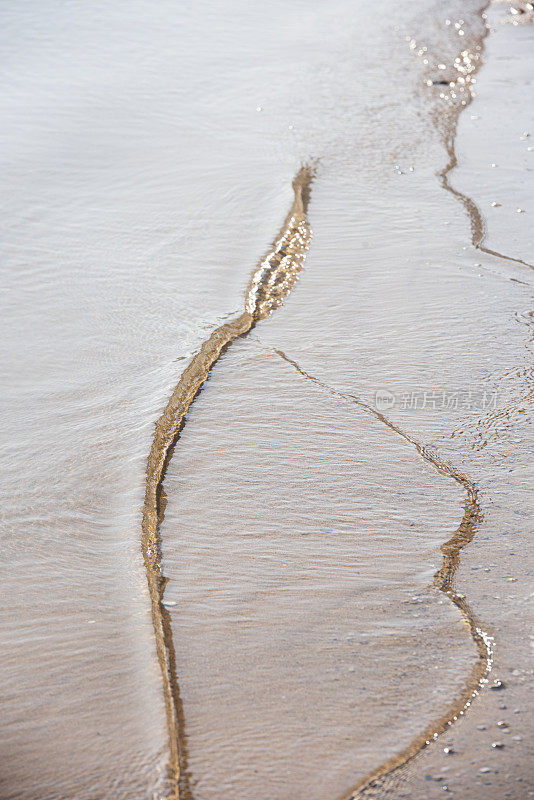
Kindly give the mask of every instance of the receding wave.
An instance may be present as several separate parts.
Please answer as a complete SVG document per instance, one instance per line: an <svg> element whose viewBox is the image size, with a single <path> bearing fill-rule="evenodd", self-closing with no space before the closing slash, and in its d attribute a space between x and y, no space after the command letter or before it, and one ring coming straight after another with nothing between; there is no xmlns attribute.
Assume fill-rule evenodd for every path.
<svg viewBox="0 0 534 800"><path fill-rule="evenodd" d="M183 749L180 744L182 710L175 670L175 657L169 617L164 605L164 596L166 581L161 568L161 544L158 525L160 514L162 482L170 452L183 424L185 414L207 378L212 367L226 348L237 338L249 332L257 322L266 318L281 305L298 279L311 240L311 232L307 219L307 211L314 170L313 164L301 168L293 180L294 200L282 227L272 246L254 271L246 291L243 313L214 330L184 371L155 427L155 432L147 463L145 497L142 522L142 548L150 596L157 652L162 674L168 728L170 757L169 768L170 798L189 795Z"/></svg>
<svg viewBox="0 0 534 800"><path fill-rule="evenodd" d="M253 272L245 294L244 311L231 321L215 329L183 372L156 426L146 470L146 488L142 525L142 547L150 596L157 652L162 674L169 738L169 798L188 800L192 797L187 769L182 708L175 668L175 656L170 618L164 604L166 579L162 572L159 527L163 511L162 484L173 447L184 423L185 415L221 354L235 339L246 334L281 305L297 281L311 240L311 232L307 219L307 208L315 168L304 165L293 180L294 201L275 242ZM481 517L477 486L466 477L358 397L335 390L309 374L281 351L275 352L308 380L330 393L356 403L374 415L390 429L415 447L422 458L462 486L466 494L463 518L452 538L442 545L443 564L434 577L434 583L458 609L466 622L479 655L461 693L441 716L411 741L405 749L372 771L347 795L346 800L354 800L380 789L382 781L424 749L464 713L487 680L493 661L492 639L482 628L464 596L455 590L454 581L462 549L472 540Z"/></svg>

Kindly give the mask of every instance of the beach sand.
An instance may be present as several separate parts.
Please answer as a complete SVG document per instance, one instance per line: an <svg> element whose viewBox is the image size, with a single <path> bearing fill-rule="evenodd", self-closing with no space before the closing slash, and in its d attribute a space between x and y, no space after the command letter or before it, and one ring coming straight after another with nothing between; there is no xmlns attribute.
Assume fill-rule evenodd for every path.
<svg viewBox="0 0 534 800"><path fill-rule="evenodd" d="M532 25L513 23L506 2L489 7L486 30L480 2L369 3L274 2L260 6L234 1L218 5L118 4L7 4L2 34L7 75L1 95L4 240L2 462L3 555L0 674L3 688L0 800L145 800L179 795L184 800L316 800L364 797L425 799L448 794L465 800L522 800L534 793L532 762L532 558L529 547L532 432L532 136ZM287 271L261 262L283 224L299 233L283 251ZM314 165L309 206L293 206L292 182L303 164ZM186 389L162 435L161 416L183 374ZM206 341L220 357L194 360ZM249 294L253 273L261 291Z"/></svg>

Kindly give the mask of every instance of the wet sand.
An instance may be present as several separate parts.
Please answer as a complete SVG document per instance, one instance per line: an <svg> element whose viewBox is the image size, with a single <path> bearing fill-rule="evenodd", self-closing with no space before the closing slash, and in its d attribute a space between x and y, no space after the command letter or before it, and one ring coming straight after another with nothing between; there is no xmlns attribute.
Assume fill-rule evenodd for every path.
<svg viewBox="0 0 534 800"><path fill-rule="evenodd" d="M449 120L438 119L449 160L441 172L441 188L463 208L473 247L459 266L460 282L443 263L437 291L431 292L411 274L413 292L430 300L434 330L425 330L425 356L415 370L425 374L410 386L398 367L378 385L398 400L392 407L393 429L386 424L383 438L410 430L416 442L431 442L428 452L447 462L449 477L478 469L481 478L464 479L476 492L476 511L454 557L460 576L450 575L452 609L435 593L448 566L434 574L434 585L417 572L424 555L410 520L399 525L391 498L417 484L425 513L410 499L423 531L439 536L427 563L447 556L455 536L438 522L445 489L423 489L430 476L411 472L393 443L373 442L363 422L336 408L336 398L350 407L354 384L340 386L340 343L324 330L299 334L289 308L225 357L194 406L190 422L180 435L165 478L165 517L161 530L173 641L178 643L175 674L180 687L182 770L181 786L183 797L248 797L259 792L280 797L369 796L430 796L429 792L460 791L462 797L475 797L483 784L486 796L500 796L503 785L490 779L485 762L470 779L461 763L479 764L506 749L501 741L490 742L488 755L473 743L458 757L453 733L487 695L503 713L501 697L509 682L494 676L494 647L499 651L498 614L481 615L464 569L464 546L491 539L490 496L483 479L489 469L466 455L458 431L473 425L468 414L491 400L486 362L500 358L488 354L482 341L487 323L462 296L484 265L473 261L473 250L488 262L488 284L473 292L473 305L494 288L503 320L513 311L501 287L521 269L529 269L523 250L504 252L488 244L490 234L476 199L453 180L459 167L453 118L456 97L438 90L452 112ZM462 382L447 386L443 374L432 384L427 377L468 342L476 341L479 376L466 371ZM365 559L373 550L396 565L387 585L387 623L395 656L385 650L376 621L385 610L382 592L375 608L364 592L367 583L384 588L384 563ZM512 760L521 764L515 796L507 776L508 797L521 796L530 780L528 753L518 751ZM412 635L420 616L433 620L433 632L417 630L417 643L406 635L405 606L412 603L426 612L409 616ZM281 365L275 364L279 341L292 355L282 359L306 380L281 384ZM335 347L319 370L307 366L329 340ZM460 63L478 82L477 46L474 59L463 50ZM480 422L477 441L467 445L482 451L493 443ZM450 500L444 515L462 524L460 500ZM434 754L445 767L430 767L418 786L420 765ZM368 329L376 329L376 303L365 303ZM320 236L329 215L313 203ZM513 571L513 564L502 551L496 559L505 573ZM395 555L381 537L394 526ZM413 348L400 345L396 357L413 358ZM368 530L360 503L373 510ZM211 448L218 453L211 465L201 455ZM462 376L462 364L454 360L449 373ZM523 617L510 640L525 635ZM471 568L487 576L493 567L480 564ZM336 597L334 619L328 611L331 591ZM345 652L335 652L338 640L353 646ZM344 443L338 455L334 441L341 430ZM379 488L385 488L387 503L381 511ZM355 374L356 385L365 386L367 375ZM345 218L338 204L335 228ZM443 396L462 398L443 407ZM512 487L516 502L523 501L519 487ZM314 412L312 396L324 390ZM460 341L443 341L454 330ZM309 294L301 306L310 314ZM477 120L475 103L466 112ZM506 418L510 412L505 406L496 413ZM346 470L355 484L343 484ZM373 455L365 457L360 448L367 446ZM392 689L400 707L388 699ZM449 628L456 612L457 630ZM309 258L317 258L315 241ZM325 312L313 313L315 324ZM469 642L469 623L476 638ZM308 486L316 502L308 502ZM376 354L367 361L376 368ZM375 636L366 630L372 620Z"/></svg>
<svg viewBox="0 0 534 800"><path fill-rule="evenodd" d="M498 259L483 259L479 279L484 280L489 271L499 271L505 279L524 282L526 295L518 297L516 310L510 310L510 319L521 340L508 365L488 372L488 380L500 399L499 408L472 422L457 426L452 435L448 452L465 450L471 476L478 475L484 519L476 539L462 554L458 582L481 618L488 621L496 643L493 679L461 721L415 761L365 796L425 798L448 796L467 798L526 798L534 795L534 751L532 745L533 696L532 638L532 566L528 521L532 519L532 467L526 454L532 451L532 318L531 299L532 271L515 269L509 261L504 272ZM534 244L531 224L524 225L518 207L530 214L532 158L531 137L534 124L532 109L525 106L524 99L532 90L529 65L532 61L534 29L530 23L514 26L508 4L497 4L488 10L489 35L484 67L478 79L477 97L469 112L461 118L456 144L459 162L450 182L477 202L486 223L485 242L512 258L533 262ZM481 125L485 146L480 148Z"/></svg>
<svg viewBox="0 0 534 800"><path fill-rule="evenodd" d="M98 19L82 5L13 8L3 25L8 75L3 100L5 282L2 353L6 384L2 449L4 554L1 673L4 689L1 798L37 800L164 797L174 790L179 767L181 798L414 797L451 796L523 799L533 792L528 622L531 618L529 534L531 342L532 227L529 223L530 145L525 133L534 129L526 104L533 27L499 24L505 5L490 10L493 31L486 39L477 4L389 5L379 26L370 5L278 6L260 11L235 3L198 12L164 3L157 19L147 5L102 8ZM243 306L247 282L292 203L291 182L301 162L319 160L307 217L314 233L304 269L281 307L241 339L231 335L192 406L173 449L167 450L181 415L174 415L149 477L142 556L141 516L147 455L162 412L192 354L254 309ZM486 669L470 625L472 613L491 645L490 681L459 721L452 720ZM465 540L449 586L439 573L459 530ZM451 727L417 757L423 732ZM470 98L467 77L476 77L476 97L456 123L463 98ZM194 388L202 383L215 359L208 359ZM162 486L158 474L165 453L168 457ZM441 81L455 78L454 98Z"/></svg>

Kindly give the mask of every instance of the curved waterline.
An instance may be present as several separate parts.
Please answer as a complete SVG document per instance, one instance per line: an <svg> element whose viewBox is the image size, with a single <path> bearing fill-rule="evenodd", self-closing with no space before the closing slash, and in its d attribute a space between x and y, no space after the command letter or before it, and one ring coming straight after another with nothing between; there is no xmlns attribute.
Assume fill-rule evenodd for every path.
<svg viewBox="0 0 534 800"><path fill-rule="evenodd" d="M455 147L456 128L447 135L445 143L449 160L446 166L438 173L443 188L461 202L466 210L470 222L472 243L475 248L486 254L534 269L534 265L519 258L510 256L487 247L484 243L487 233L487 227L479 207L473 199L453 187L449 180L449 173L457 167L458 163Z"/></svg>
<svg viewBox="0 0 534 800"><path fill-rule="evenodd" d="M253 272L245 296L244 311L233 320L217 328L203 344L182 375L157 423L147 465L142 527L142 547L150 595L157 652L162 674L169 739L169 797L190 800L192 794L189 785L182 707L177 679L170 616L163 603L166 581L161 569L161 544L158 527L162 517L162 483L173 446L184 423L185 415L221 354L235 339L248 333L258 321L267 317L281 304L297 280L312 235L306 217L311 183L314 175L314 166L304 166L293 180L295 197L292 206L272 247ZM484 631L465 597L455 590L454 582L462 548L471 542L482 517L476 484L416 441L379 412L356 396L337 391L307 373L281 351L275 351L304 377L332 394L353 402L368 411L415 448L421 457L441 473L456 481L465 490L464 514L459 526L450 540L442 545L443 564L434 577L434 584L458 609L465 621L476 648L478 657L461 693L441 716L412 740L406 748L375 769L345 796L343 800L357 800L367 795L367 790L379 789L382 782L416 756L465 713L487 679L493 662L492 638ZM476 202L450 185L449 176L458 163L455 148L458 118L462 108L457 110L443 138L448 162L438 174L443 188L463 203L470 221L472 245L477 249L493 256L533 268L525 261L497 252L485 246L486 225ZM482 46L488 32L486 28L479 41Z"/></svg>
<svg viewBox="0 0 534 800"><path fill-rule="evenodd" d="M258 321L266 318L280 306L298 279L311 238L311 231L306 217L311 185L314 175L314 166L307 165L300 169L293 181L294 200L282 227L272 246L252 274L245 296L244 311L233 320L217 328L203 344L184 371L155 427L155 431L147 463L141 542L150 598L157 653L162 675L169 741L169 798L186 800L190 795L186 763L186 750L183 739L183 715L175 666L175 654L169 615L164 605L164 593L167 580L161 570L161 542L158 528L163 514L162 483L166 466L184 421L185 414L202 387L214 365L222 353L235 339L248 333Z"/></svg>
<svg viewBox="0 0 534 800"><path fill-rule="evenodd" d="M458 166L458 162L455 145L459 117L462 111L466 110L473 100L473 94L469 91L461 96L464 98L464 105L457 105L453 107L452 121L446 127L443 138L448 160L447 164L437 173L443 189L461 202L467 213L470 224L472 245L478 250L488 255L534 269L534 265L522 259L504 254L490 248L485 245L487 234L487 225L478 205L474 200L451 185L449 178L450 173ZM486 21L486 12L489 7L490 1L479 12L484 25L484 31L477 41L482 55L484 51L485 41L490 31ZM477 73L484 62L480 58L473 71L473 76Z"/></svg>
<svg viewBox="0 0 534 800"><path fill-rule="evenodd" d="M408 746L375 769L358 783L342 800L358 800L366 789L377 786L381 780L403 766L434 741L468 710L472 701L487 682L493 661L493 639L482 627L464 595L455 590L454 580L460 561L460 551L474 539L477 527L482 518L477 486L474 482L400 428L382 413L356 395L335 389L309 373L281 350L273 351L289 364L303 377L331 395L353 403L368 412L415 448L419 455L440 473L452 479L464 489L466 495L462 520L451 538L440 547L443 557L442 567L434 574L434 586L446 595L451 602L458 608L468 627L477 651L477 659L461 693L444 713L411 741Z"/></svg>

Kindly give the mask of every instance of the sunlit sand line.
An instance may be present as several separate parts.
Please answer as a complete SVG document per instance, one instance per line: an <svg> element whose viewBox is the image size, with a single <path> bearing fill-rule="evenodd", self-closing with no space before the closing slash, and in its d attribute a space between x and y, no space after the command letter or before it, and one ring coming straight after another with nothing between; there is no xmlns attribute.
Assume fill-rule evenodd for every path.
<svg viewBox="0 0 534 800"><path fill-rule="evenodd" d="M478 250L494 257L522 265L534 269L534 265L520 258L510 256L486 246L485 242L487 235L487 225L480 209L473 199L452 186L449 179L450 173L458 166L458 162L455 145L459 116L472 102L474 97L472 89L478 72L483 64L482 55L485 42L490 30L486 22L486 11L491 3L487 3L485 7L480 10L480 15L484 23L484 32L478 41L478 52L473 53L465 49L455 60L453 67L459 74L458 82L462 82L460 89L462 99L458 105L458 95L456 91L445 96L449 99L456 98L456 103L452 103L453 116L444 136L444 142L449 161L438 174L442 187L462 203L467 213L470 223L472 244ZM457 89L455 81L449 84ZM432 80L427 81L432 86Z"/></svg>
<svg viewBox="0 0 534 800"><path fill-rule="evenodd" d="M221 354L235 339L249 332L257 322L267 317L280 306L298 279L311 238L311 231L306 217L311 184L315 173L314 165L302 167L293 181L294 199L290 210L274 243L253 273L245 297L244 311L233 320L217 328L203 344L184 371L155 427L155 432L147 463L145 499L143 510L141 546L146 570L158 660L161 668L169 739L168 798L188 800L191 796L188 778L180 696L175 665L175 653L169 614L163 604L166 581L161 568L162 553L159 526L163 511L160 497L166 468L184 421L185 415Z"/></svg>
<svg viewBox="0 0 534 800"><path fill-rule="evenodd" d="M471 238L473 246L480 251L492 256L529 267L530 269L534 269L534 265L519 258L507 255L487 247L484 243L487 233L487 227L481 211L475 201L471 198L453 187L449 180L449 173L458 166L458 162L454 144L456 131L446 141L447 152L449 157L449 161L445 167L439 174L443 188L459 200L464 206L467 212L469 218L471 229Z"/></svg>
<svg viewBox="0 0 534 800"><path fill-rule="evenodd" d="M300 375L331 395L355 404L371 414L416 449L420 456L442 474L452 479L465 490L464 514L459 526L452 537L441 546L443 561L440 570L434 574L434 586L445 594L458 609L466 623L476 648L478 657L461 693L444 713L411 741L407 747L372 771L348 794L342 800L357 800L364 797L365 790L378 787L381 780L403 766L433 742L467 711L476 697L487 682L493 663L493 637L482 627L465 597L454 588L454 580L460 561L460 552L474 538L478 524L482 517L476 484L452 466L400 428L382 413L356 395L337 390L306 371L295 361L280 350L274 349L275 353L294 368Z"/></svg>

